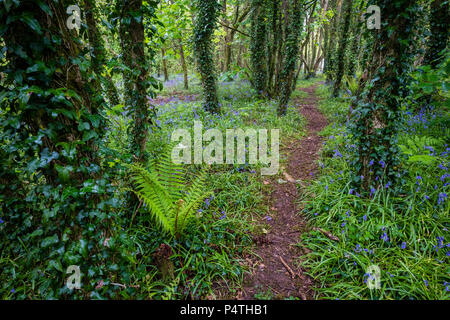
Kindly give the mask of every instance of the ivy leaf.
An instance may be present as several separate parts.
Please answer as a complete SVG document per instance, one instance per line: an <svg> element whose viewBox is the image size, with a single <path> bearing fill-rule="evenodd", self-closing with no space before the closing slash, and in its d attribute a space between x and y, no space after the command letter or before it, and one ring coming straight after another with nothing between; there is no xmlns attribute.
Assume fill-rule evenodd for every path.
<svg viewBox="0 0 450 320"><path fill-rule="evenodd" d="M21 16L20 20L24 22L33 30L40 35L42 34L42 31L39 22L33 17L28 14Z"/></svg>
<svg viewBox="0 0 450 320"><path fill-rule="evenodd" d="M47 237L42 240L41 245L42 248L45 248L51 245L55 244L59 242L58 236L56 235L52 235L54 236Z"/></svg>
<svg viewBox="0 0 450 320"><path fill-rule="evenodd" d="M63 272L63 269L60 261L58 260L50 260L48 265L48 269L50 269L54 268L59 271L62 272Z"/></svg>
<svg viewBox="0 0 450 320"><path fill-rule="evenodd" d="M55 165L55 169L57 170L58 174L58 178L64 183L68 181L69 181L71 171L73 171L73 167L69 166L65 166Z"/></svg>
<svg viewBox="0 0 450 320"><path fill-rule="evenodd" d="M83 136L82 140L86 142L87 141L98 136L96 132L94 131L86 131L83 135Z"/></svg>
<svg viewBox="0 0 450 320"><path fill-rule="evenodd" d="M47 4L42 1L43 0L38 0L38 4L39 6L44 12L52 17L53 15L53 14Z"/></svg>

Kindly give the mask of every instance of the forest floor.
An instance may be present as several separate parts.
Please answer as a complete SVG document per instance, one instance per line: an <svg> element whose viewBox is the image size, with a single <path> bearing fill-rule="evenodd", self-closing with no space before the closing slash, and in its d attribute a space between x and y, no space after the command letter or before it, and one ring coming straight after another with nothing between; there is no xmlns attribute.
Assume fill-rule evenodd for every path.
<svg viewBox="0 0 450 320"><path fill-rule="evenodd" d="M274 178L269 181L264 181L265 185L272 184L271 193L267 195L269 199L270 208L273 213L273 218L269 221L270 229L267 233L255 236L256 247L250 268L251 272L244 281L244 290L242 294L242 299L251 299L258 298L257 294L267 293L277 299L291 298L312 299L314 294L311 288L313 280L305 274L300 264L301 257L304 253L297 245L302 233L307 230L307 221L300 213L297 204L298 194L304 186L303 182L312 179L317 169L317 162L322 144L322 139L318 134L327 124L326 118L318 109L318 98L315 93L316 85L306 88L299 89L306 92L307 96L295 99L294 103L298 110L307 121L305 137L300 140L291 141L280 151L288 157L285 168L280 168L283 179L279 180ZM299 183L301 188L297 189Z"/></svg>

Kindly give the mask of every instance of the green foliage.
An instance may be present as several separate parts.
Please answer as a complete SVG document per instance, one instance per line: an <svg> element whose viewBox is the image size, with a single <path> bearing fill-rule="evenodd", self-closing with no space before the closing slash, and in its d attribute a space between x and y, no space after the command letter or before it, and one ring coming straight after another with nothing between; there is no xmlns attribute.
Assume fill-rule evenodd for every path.
<svg viewBox="0 0 450 320"><path fill-rule="evenodd" d="M144 168L132 165L130 168L132 179L135 185L134 191L145 207L147 207L152 216L165 232L169 232L173 235L178 238L183 235L185 228L191 221L195 220L195 214L204 199L210 196L210 192L205 191L205 186L206 170L203 170L188 189L184 177L183 166L174 164L171 160L171 151L170 147L159 159L151 161L149 171Z"/></svg>
<svg viewBox="0 0 450 320"><path fill-rule="evenodd" d="M408 156L407 162L411 164L412 163L421 163L425 165L431 165L438 161L443 161L438 157L429 155L429 151L428 148L437 148L441 149L445 143L442 139L437 139L432 137L424 136L412 136L403 138L401 142L403 142L399 146L403 153Z"/></svg>
<svg viewBox="0 0 450 320"><path fill-rule="evenodd" d="M424 64L428 64L434 67L441 63L445 55L443 54L444 50L448 49L447 45L448 43L448 22L450 18L449 4L449 0L431 0L430 2L430 35L428 40L426 53L424 59Z"/></svg>
<svg viewBox="0 0 450 320"><path fill-rule="evenodd" d="M447 52L443 58L441 63L437 64L435 68L429 65L419 66L412 74L412 80L410 84L411 93L410 98L412 104L416 105L418 110L425 104L429 104L439 109L444 108L448 110L450 107L449 99L450 97L449 93L450 83L450 52Z"/></svg>
<svg viewBox="0 0 450 320"><path fill-rule="evenodd" d="M323 99L319 105L332 121L323 133L326 142L320 160L321 176L301 198L306 202L305 213L313 224L340 238L338 243L319 231L312 231L303 237L299 245L305 245L311 251L305 264L316 283L316 299L449 299L448 264L449 260L448 245L448 234L450 203L448 199L449 185L449 148L441 139L431 138L441 131L441 127L430 122L434 112L429 110L418 114L402 113L405 122L418 119L401 128L400 145L409 155L400 165L409 167L409 174L403 179L404 193L395 195L391 190L392 186L386 184L371 190L370 197L365 198L351 187L351 175L352 167L350 147L353 143L353 139L346 130L347 121L346 103L340 99ZM367 270L370 265L377 265L381 271L381 289L371 290L366 285L369 276ZM434 160L428 164L418 161L408 161L408 158L425 156ZM318 90L326 98L328 89L323 87Z"/></svg>
<svg viewBox="0 0 450 320"><path fill-rule="evenodd" d="M8 6L0 6L0 36L4 44L0 59L6 58L7 63L2 65L0 72L7 77L1 82L0 133L0 214L2 221L0 228L1 273L2 293L15 289L15 298L85 298L114 297L116 293L113 289L98 294L95 290L98 281L125 278L128 271L127 253L122 251L120 246L122 231L117 225L120 201L114 196L114 188L111 182L112 171L104 165L108 155L102 140L105 132L104 101L100 92L95 92L95 81L90 65L88 48L76 32L63 29L56 21L66 21L66 8L70 5L69 1L50 1L28 2L8 1ZM80 265L82 286L80 290L70 290L65 286L66 268L71 265ZM83 24L80 34L86 31Z"/></svg>
<svg viewBox="0 0 450 320"><path fill-rule="evenodd" d="M344 81L347 93L349 97L354 97L356 96L358 92L361 74L359 73L355 75L345 75L344 77Z"/></svg>

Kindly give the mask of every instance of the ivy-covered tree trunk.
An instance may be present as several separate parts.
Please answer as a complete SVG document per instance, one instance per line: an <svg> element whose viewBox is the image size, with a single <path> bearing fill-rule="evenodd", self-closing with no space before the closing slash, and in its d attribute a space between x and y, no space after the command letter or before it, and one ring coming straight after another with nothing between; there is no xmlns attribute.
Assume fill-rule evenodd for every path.
<svg viewBox="0 0 450 320"><path fill-rule="evenodd" d="M356 69L358 66L359 57L358 56L360 51L361 35L366 24L360 21L361 12L364 6L364 1L361 1L357 12L353 15L353 19L351 31L352 35L352 43L349 50L349 54L347 56L347 66L345 72L346 75L350 76L354 76Z"/></svg>
<svg viewBox="0 0 450 320"><path fill-rule="evenodd" d="M274 90L273 86L275 73L275 69L277 50L277 42L279 39L279 35L277 35L277 30L278 26L277 24L278 18L279 4L279 0L273 0L269 10L270 24L270 32L268 42L268 59L267 90L271 98L274 94Z"/></svg>
<svg viewBox="0 0 450 320"><path fill-rule="evenodd" d="M6 59L0 70L7 78L0 94L2 98L1 113L7 112L8 117L2 117L1 130L2 167L17 178L7 182L7 191L0 196L2 216L5 221L0 237L0 251L17 262L43 272L36 291L38 298L53 298L72 294L84 298L88 297L98 281L111 271L107 268L115 260L106 244L114 229L112 222L114 215L111 207L108 177L102 166L100 148L106 122L102 114L103 100L101 95L90 88L97 85L85 58L88 54L79 35L86 31L82 26L79 34L66 26L67 16L66 9L73 1L28 1L12 2L0 8L0 36L4 44ZM65 285L66 269L70 265L78 265L83 274L81 291L71 291ZM24 282L31 283L31 279L22 278ZM20 176L14 172L21 172Z"/></svg>
<svg viewBox="0 0 450 320"><path fill-rule="evenodd" d="M335 58L336 38L340 15L340 7L337 0L331 0L330 7L333 11L334 14L330 23L329 30L328 43L326 44L325 57L324 68L324 72L326 76L326 80L328 83L332 81L334 77L335 64L336 60Z"/></svg>
<svg viewBox="0 0 450 320"><path fill-rule="evenodd" d="M266 84L267 86L267 75L266 48L267 34L265 18L266 12L266 0L252 0L251 5L252 5L251 22L251 39L250 43L251 59L251 65L253 76L253 85L260 96L264 96L267 91Z"/></svg>
<svg viewBox="0 0 450 320"><path fill-rule="evenodd" d="M102 75L105 71L104 66L107 60L107 56L103 40L97 26L97 21L98 11L96 7L95 0L84 0L84 5L86 21L88 29L88 35L91 48L91 61L93 70L98 78L104 80L103 82L107 92L107 97L112 105L117 105L120 103L116 87L113 82L111 76L107 74L103 77ZM100 93L101 87L96 88Z"/></svg>
<svg viewBox="0 0 450 320"><path fill-rule="evenodd" d="M196 14L194 20L194 49L196 60L202 83L204 98L205 100L203 108L207 111L212 113L216 113L220 111L217 93L217 78L211 46L212 38L216 25L219 6L217 0L195 0Z"/></svg>
<svg viewBox="0 0 450 320"><path fill-rule="evenodd" d="M415 0L380 0L373 2L381 8L382 16L381 30L367 30L375 33L372 43L373 49L372 57L367 69L369 85L365 85L363 90L359 97L354 115L355 119L350 129L357 147L355 156L352 161L353 181L356 186L366 191L378 188L392 188L402 173L399 162L399 151L397 145L397 139L402 98L407 94L408 73L411 67L414 31L417 11Z"/></svg>
<svg viewBox="0 0 450 320"><path fill-rule="evenodd" d="M277 32L274 37L277 39L276 44L276 56L277 58L275 68L275 80L274 87L272 93L272 97L278 97L280 92L280 85L281 85L280 81L281 73L283 68L283 64L285 53L285 43L287 27L286 25L287 17L287 0L282 0L282 4L280 7L278 18L278 25Z"/></svg>
<svg viewBox="0 0 450 320"><path fill-rule="evenodd" d="M345 54L347 46L348 40L348 33L350 25L353 4L353 0L345 0L343 8L343 20L341 24L341 29L339 39L339 46L337 54L337 67L336 78L334 79L333 96L337 97L339 92L342 80L344 74L345 60Z"/></svg>
<svg viewBox="0 0 450 320"><path fill-rule="evenodd" d="M442 52L447 46L449 35L449 23L450 19L449 2L448 0L432 0L430 6L430 31L431 33L427 45L427 50L424 59L424 64L430 65L434 68L440 63L442 62L443 57Z"/></svg>
<svg viewBox="0 0 450 320"><path fill-rule="evenodd" d="M123 58L127 69L124 73L125 87L128 89L125 93L125 100L126 110L132 119L132 123L129 129L129 148L134 161L139 162L145 162L148 157L146 150L146 144L148 136L148 131L152 121L149 102L147 96L147 91L149 87L148 74L149 66L146 59L144 47L145 39L145 29L144 31L142 0L122 0L121 5L122 16L120 23L120 35Z"/></svg>
<svg viewBox="0 0 450 320"><path fill-rule="evenodd" d="M294 76L296 63L299 51L299 40L302 29L303 21L302 8L303 0L291 0L291 11L289 15L290 19L286 34L286 51L284 64L280 79L281 83L280 101L278 107L278 115L286 115L287 107L292 91L292 84Z"/></svg>

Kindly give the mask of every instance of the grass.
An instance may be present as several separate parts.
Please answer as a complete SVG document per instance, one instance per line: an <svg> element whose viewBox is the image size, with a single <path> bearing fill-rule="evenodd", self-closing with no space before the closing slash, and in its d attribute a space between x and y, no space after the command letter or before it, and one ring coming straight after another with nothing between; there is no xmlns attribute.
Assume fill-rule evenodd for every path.
<svg viewBox="0 0 450 320"><path fill-rule="evenodd" d="M316 298L323 299L449 299L450 282L448 230L450 206L447 197L449 189L449 148L444 139L437 138L442 130L441 125L448 120L449 113L442 114L440 124L432 110L421 110L421 118L412 112L404 112L406 126L401 129L400 145L408 145L409 140L419 137L436 137L424 140L435 144L414 148L414 153L405 158L403 165L410 172L404 179L404 194L394 197L386 187L378 189L370 199L363 199L349 188L349 152L352 141L346 130L347 113L349 102L344 99L330 99L329 89L323 85L316 90L321 99L320 108L328 117L331 123L322 133L325 139L321 157L321 175L303 195L302 200L306 206L305 213L312 224L328 231L340 238L339 242L333 241L317 231L304 235L301 243L311 250L306 263L310 275L317 281ZM381 288L370 290L366 284L370 276L367 271L370 266L378 266L381 272ZM431 164L410 161L411 157L425 154L435 159Z"/></svg>

